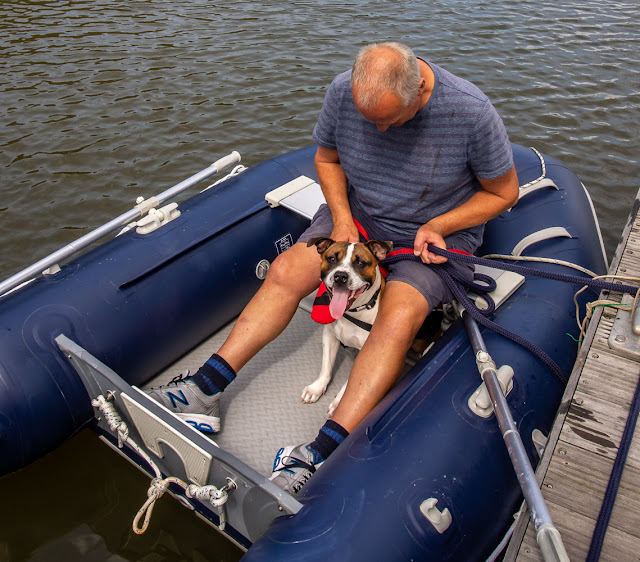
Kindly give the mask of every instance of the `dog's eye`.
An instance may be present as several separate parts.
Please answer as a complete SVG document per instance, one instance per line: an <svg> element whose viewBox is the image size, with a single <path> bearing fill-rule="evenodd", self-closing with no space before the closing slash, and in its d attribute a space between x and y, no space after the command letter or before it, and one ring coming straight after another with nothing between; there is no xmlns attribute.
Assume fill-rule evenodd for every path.
<svg viewBox="0 0 640 562"><path fill-rule="evenodd" d="M326 257L326 261L330 263L335 263L336 261L336 256L334 255L329 255Z"/></svg>
<svg viewBox="0 0 640 562"><path fill-rule="evenodd" d="M355 261L355 266L358 268L364 268L369 265L369 262L363 260L359 258L356 258Z"/></svg>

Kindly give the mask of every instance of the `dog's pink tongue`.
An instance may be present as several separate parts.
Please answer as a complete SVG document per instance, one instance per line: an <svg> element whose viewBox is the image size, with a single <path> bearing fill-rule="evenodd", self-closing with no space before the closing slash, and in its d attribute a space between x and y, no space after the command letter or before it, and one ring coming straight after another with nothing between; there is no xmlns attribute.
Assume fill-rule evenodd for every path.
<svg viewBox="0 0 640 562"><path fill-rule="evenodd" d="M336 289L334 286L334 291L333 296L330 302L329 309L331 316L336 320L341 318L344 314L346 310L348 303L350 292L348 289Z"/></svg>

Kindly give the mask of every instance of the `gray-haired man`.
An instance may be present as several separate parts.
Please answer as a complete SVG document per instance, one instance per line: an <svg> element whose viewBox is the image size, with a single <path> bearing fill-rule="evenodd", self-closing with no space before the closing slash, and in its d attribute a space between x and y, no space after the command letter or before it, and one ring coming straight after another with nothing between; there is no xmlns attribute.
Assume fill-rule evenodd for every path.
<svg viewBox="0 0 640 562"><path fill-rule="evenodd" d="M428 244L473 252L481 242L484 224L517 202L518 184L507 133L491 102L477 87L414 55L409 48L396 42L369 45L360 51L352 70L336 76L329 88L313 134L318 147L314 162L326 201L298 242L274 261L261 288L242 313L222 348L193 376L177 380L172 386L155 389L153 396L184 417L195 416L219 429L219 394L254 355L283 331L293 316L300 300L319 286L320 258L315 247L306 247L310 237L328 236L338 241L359 241L354 218L364 225L372 239L393 241L397 245L409 245L426 265L446 260L428 251ZM333 415L312 443L279 449L272 479L286 490L296 494L320 464L364 418L398 380L409 347L428 313L453 297L433 270L417 262L403 261L391 266L377 317L367 341L355 360L345 393ZM196 407L167 400L167 391L175 392L179 387Z"/></svg>

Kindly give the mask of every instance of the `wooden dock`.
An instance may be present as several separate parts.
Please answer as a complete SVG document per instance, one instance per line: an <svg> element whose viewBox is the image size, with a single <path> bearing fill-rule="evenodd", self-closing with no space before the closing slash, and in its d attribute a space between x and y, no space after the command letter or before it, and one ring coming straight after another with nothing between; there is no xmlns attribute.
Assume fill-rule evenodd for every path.
<svg viewBox="0 0 640 562"><path fill-rule="evenodd" d="M585 560L636 387L640 376L640 337L620 330L623 321L627 330L630 323L630 312L616 310L609 307L600 307L594 314L563 398L544 453L536 473L556 528L560 532L571 562ZM634 437L624 470L600 557L600 561L640 561L640 423ZM640 277L640 190L609 270L610 274ZM505 557L505 561L530 562L543 560L535 539L534 525L528 516L520 518ZM608 298L620 302L622 294L611 294Z"/></svg>

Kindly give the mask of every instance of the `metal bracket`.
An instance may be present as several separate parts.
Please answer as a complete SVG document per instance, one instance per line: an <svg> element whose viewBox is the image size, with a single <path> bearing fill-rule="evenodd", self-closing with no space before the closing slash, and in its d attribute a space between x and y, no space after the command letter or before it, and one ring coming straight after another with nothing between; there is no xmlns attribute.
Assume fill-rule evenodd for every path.
<svg viewBox="0 0 640 562"><path fill-rule="evenodd" d="M622 356L631 359L640 360L640 326L638 322L640 316L634 309L618 309L608 340L608 346ZM632 295L623 295L621 304L626 304L632 306L635 300Z"/></svg>

